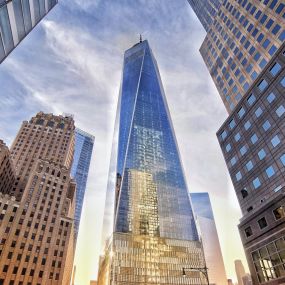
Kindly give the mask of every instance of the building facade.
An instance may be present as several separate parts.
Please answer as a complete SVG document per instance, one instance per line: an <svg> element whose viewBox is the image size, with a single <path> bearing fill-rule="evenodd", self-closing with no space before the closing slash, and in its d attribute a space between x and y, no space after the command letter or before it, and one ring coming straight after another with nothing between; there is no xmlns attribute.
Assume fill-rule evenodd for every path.
<svg viewBox="0 0 285 285"><path fill-rule="evenodd" d="M211 204L210 198L208 193L191 193L190 195L194 212L197 218L197 222L199 227L203 245L205 256L206 265L209 269L208 273L209 277L210 284L223 285L227 285L227 280L225 268L222 254L215 222Z"/></svg>
<svg viewBox="0 0 285 285"><path fill-rule="evenodd" d="M11 1L4 0L0 0L0 64L8 55L25 37L40 21L57 3L57 0L9 0Z"/></svg>
<svg viewBox="0 0 285 285"><path fill-rule="evenodd" d="M222 0L188 0L189 3L196 15L206 31L208 32L213 21L216 15L217 14L222 3Z"/></svg>
<svg viewBox="0 0 285 285"><path fill-rule="evenodd" d="M284 209L285 201L285 182L284 178L285 160L285 133L284 129L285 117L285 42L283 44L257 78L217 133L220 144L236 193L243 215L239 225L240 233L254 284L280 284L285 281L285 213Z"/></svg>
<svg viewBox="0 0 285 285"><path fill-rule="evenodd" d="M71 277L74 253L74 218L76 183L71 179L70 172L74 148L74 121L71 117L55 116L51 114L39 113L29 121L24 121L11 149L11 157L15 166L16 180L12 189L8 194L0 194L0 284L6 285L15 284L58 284L69 285Z"/></svg>
<svg viewBox="0 0 285 285"><path fill-rule="evenodd" d="M246 285L243 282L243 277L246 275L244 267L241 260L235 260L235 269L238 282L238 285Z"/></svg>
<svg viewBox="0 0 285 285"><path fill-rule="evenodd" d="M285 17L285 5L283 0L228 0L223 1L215 18L200 49L201 54L203 58L225 106L228 112L231 113L242 97L285 40L285 29L284 25Z"/></svg>
<svg viewBox="0 0 285 285"><path fill-rule="evenodd" d="M78 234L82 209L86 187L89 169L95 137L77 128L75 130L75 148L73 162L71 170L71 176L75 179L76 183L76 194L75 217L75 239L77 239Z"/></svg>
<svg viewBox="0 0 285 285"><path fill-rule="evenodd" d="M142 41L125 52L122 82L118 109L119 114L118 118L119 122L117 164L117 182L113 189L114 231L105 248L105 255L101 257L98 278L98 284L114 284L206 284L206 279L198 270L194 270L183 276L183 267L205 267L204 257L195 222L175 136L156 61L147 41Z"/></svg>

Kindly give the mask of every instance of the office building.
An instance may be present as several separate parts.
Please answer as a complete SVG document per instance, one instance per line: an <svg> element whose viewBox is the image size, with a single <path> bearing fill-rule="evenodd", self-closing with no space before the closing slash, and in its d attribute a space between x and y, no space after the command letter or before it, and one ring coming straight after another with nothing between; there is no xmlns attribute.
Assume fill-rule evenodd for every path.
<svg viewBox="0 0 285 285"><path fill-rule="evenodd" d="M285 42L283 44L257 78L217 133L218 138L236 193L243 215L240 221L239 229L254 285L266 283L271 285L280 284L285 281L285 189L284 171L285 161L285 134L284 130L285 116Z"/></svg>
<svg viewBox="0 0 285 285"><path fill-rule="evenodd" d="M238 285L244 285L243 282L243 277L246 275L244 267L241 260L235 260L235 269L238 282Z"/></svg>
<svg viewBox="0 0 285 285"><path fill-rule="evenodd" d="M251 275L247 273L242 277L243 285L253 285Z"/></svg>
<svg viewBox="0 0 285 285"><path fill-rule="evenodd" d="M0 284L6 285L15 284L48 284L69 285L71 277L74 253L74 216L76 184L71 178L70 171L74 148L74 120L70 117L56 116L40 112L29 121L24 121L11 148L11 158L15 167L16 179L13 187L9 194L1 194L0 199L0 256Z"/></svg>
<svg viewBox="0 0 285 285"><path fill-rule="evenodd" d="M221 250L217 231L213 213L210 198L208 193L191 193L190 195L195 216L197 217L197 222L199 227L202 240L205 257L206 264L209 269L209 278L210 284L223 285L227 285L227 280L226 273Z"/></svg>
<svg viewBox="0 0 285 285"><path fill-rule="evenodd" d="M119 122L117 164L117 182L113 189L114 233L106 244L105 255L101 257L98 278L98 285L111 284L115 285L134 284L206 284L206 278L197 270L191 270L190 267L196 268L205 267L204 257L195 222L175 136L156 61L147 40L140 42L125 52L123 73L118 110L119 114L118 118ZM187 275L183 277L183 268L188 268Z"/></svg>
<svg viewBox="0 0 285 285"><path fill-rule="evenodd" d="M9 0L0 0L0 64L8 55L27 35L40 21L57 3L57 0Z"/></svg>
<svg viewBox="0 0 285 285"><path fill-rule="evenodd" d="M225 106L228 112L231 113L235 107L270 60L277 50L285 40L285 5L283 0L228 0L223 1L202 45L200 51Z"/></svg>
<svg viewBox="0 0 285 285"><path fill-rule="evenodd" d="M91 135L77 128L75 130L75 148L73 162L71 170L71 176L75 179L76 183L76 193L75 216L75 241L78 235L81 215L84 198L89 169L92 153L94 142L94 136Z"/></svg>
<svg viewBox="0 0 285 285"><path fill-rule="evenodd" d="M222 3L222 0L188 0L189 3L196 15L206 31L208 31L216 15L217 14Z"/></svg>

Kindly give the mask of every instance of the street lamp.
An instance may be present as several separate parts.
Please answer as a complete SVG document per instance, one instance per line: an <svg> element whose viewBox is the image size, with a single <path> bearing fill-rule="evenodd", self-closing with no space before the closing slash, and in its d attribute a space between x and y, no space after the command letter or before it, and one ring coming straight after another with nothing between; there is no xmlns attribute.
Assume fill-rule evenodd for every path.
<svg viewBox="0 0 285 285"><path fill-rule="evenodd" d="M198 271L200 272L206 277L207 283L209 285L208 270L209 269L205 266L206 267L196 267L182 268L183 276L186 276L186 270L194 271Z"/></svg>

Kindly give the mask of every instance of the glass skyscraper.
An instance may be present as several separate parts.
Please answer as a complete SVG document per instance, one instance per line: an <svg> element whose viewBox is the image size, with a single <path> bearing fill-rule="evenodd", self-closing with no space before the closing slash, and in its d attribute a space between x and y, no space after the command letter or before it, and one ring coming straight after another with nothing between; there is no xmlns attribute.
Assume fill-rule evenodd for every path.
<svg viewBox="0 0 285 285"><path fill-rule="evenodd" d="M57 0L9 0L11 1L4 0L0 0L0 64L7 56L24 38L37 24L57 3Z"/></svg>
<svg viewBox="0 0 285 285"><path fill-rule="evenodd" d="M201 236L203 244L205 255L206 264L209 269L209 278L210 284L223 285L227 285L227 280L225 268L218 235L212 208L210 198L208 193L191 193L190 195L193 207L194 213L195 213Z"/></svg>
<svg viewBox="0 0 285 285"><path fill-rule="evenodd" d="M91 135L77 128L76 127L75 134L75 148L73 162L71 170L71 176L75 179L76 183L76 192L75 215L75 237L77 238L79 230L80 221L85 192L89 169L95 137Z"/></svg>
<svg viewBox="0 0 285 285"><path fill-rule="evenodd" d="M204 257L195 222L175 136L156 61L147 41L142 41L125 52L123 74L118 111L118 129L117 180L114 198L114 223L113 234L110 240L106 245L105 254L101 260L99 272L99 284L198 284L205 282L202 274L195 270L183 277L182 272L183 267L204 267Z"/></svg>

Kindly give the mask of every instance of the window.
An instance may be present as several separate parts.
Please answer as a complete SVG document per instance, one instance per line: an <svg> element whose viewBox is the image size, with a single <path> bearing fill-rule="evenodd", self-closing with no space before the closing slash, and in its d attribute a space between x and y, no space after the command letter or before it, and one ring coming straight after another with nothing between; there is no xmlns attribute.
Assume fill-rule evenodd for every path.
<svg viewBox="0 0 285 285"><path fill-rule="evenodd" d="M227 134L228 133L224 130L221 134L222 141L223 140L226 138Z"/></svg>
<svg viewBox="0 0 285 285"><path fill-rule="evenodd" d="M281 84L284 88L285 86L285 77L283 77L283 79L281 80Z"/></svg>
<svg viewBox="0 0 285 285"><path fill-rule="evenodd" d="M244 230L245 232L246 237L248 237L252 236L253 233L251 227L248 227Z"/></svg>
<svg viewBox="0 0 285 285"><path fill-rule="evenodd" d="M236 164L236 157L233 157L230 161L230 162L232 166Z"/></svg>
<svg viewBox="0 0 285 285"><path fill-rule="evenodd" d="M243 146L240 150L241 155L243 156L247 151L247 150L246 146Z"/></svg>
<svg viewBox="0 0 285 285"><path fill-rule="evenodd" d="M228 153L231 149L231 144L227 144L226 146L226 150Z"/></svg>
<svg viewBox="0 0 285 285"><path fill-rule="evenodd" d="M272 45L272 47L268 50L270 51L268 51L271 56L273 56L275 53L277 49L278 48L274 45Z"/></svg>
<svg viewBox="0 0 285 285"><path fill-rule="evenodd" d="M241 172L239 172L241 171L237 172L235 176L236 176L236 180L239 181L241 180L242 176Z"/></svg>
<svg viewBox="0 0 285 285"><path fill-rule="evenodd" d="M248 104L251 105L256 101L256 99L254 95L252 93L247 99Z"/></svg>
<svg viewBox="0 0 285 285"><path fill-rule="evenodd" d="M241 190L242 197L245 198L248 196L248 192L246 188L245 188Z"/></svg>
<svg viewBox="0 0 285 285"><path fill-rule="evenodd" d="M261 185L261 183L258 177L254 179L253 182L252 182L255 189L259 188Z"/></svg>
<svg viewBox="0 0 285 285"><path fill-rule="evenodd" d="M263 218L259 219L258 222L260 229L265 229L263 228L267 227L267 222L264 216Z"/></svg>
<svg viewBox="0 0 285 285"><path fill-rule="evenodd" d="M274 93L272 91L267 97L267 101L270 103L272 103L274 101L276 97Z"/></svg>
<svg viewBox="0 0 285 285"><path fill-rule="evenodd" d="M285 109L283 105L281 105L277 108L276 113L278 116L279 117L280 117L285 113Z"/></svg>
<svg viewBox="0 0 285 285"><path fill-rule="evenodd" d="M264 157L265 159L266 154L264 150L265 149L261 149L258 153L259 158L261 161Z"/></svg>
<svg viewBox="0 0 285 285"><path fill-rule="evenodd" d="M255 114L257 118L260 117L260 116L262 113L263 112L261 108L259 107L255 112Z"/></svg>
<svg viewBox="0 0 285 285"><path fill-rule="evenodd" d="M266 131L267 131L271 126L270 122L267 120L266 120L262 126L265 132Z"/></svg>
<svg viewBox="0 0 285 285"><path fill-rule="evenodd" d="M243 107L241 107L238 112L239 119L240 118L242 118L245 113L245 111Z"/></svg>
<svg viewBox="0 0 285 285"><path fill-rule="evenodd" d="M248 120L244 125L245 130L248 130L251 126L251 124Z"/></svg>
<svg viewBox="0 0 285 285"><path fill-rule="evenodd" d="M249 172L253 167L253 165L252 161L250 161L246 163L246 167Z"/></svg>
<svg viewBox="0 0 285 285"><path fill-rule="evenodd" d="M250 138L253 145L254 144L258 141L258 138L256 134L252 135L254 136L250 136L252 137Z"/></svg>
<svg viewBox="0 0 285 285"><path fill-rule="evenodd" d="M234 137L236 142L238 142L240 139L241 138L240 133L237 133Z"/></svg>
<svg viewBox="0 0 285 285"><path fill-rule="evenodd" d="M285 154L283 154L280 158L281 161L284 166L285 166Z"/></svg>
<svg viewBox="0 0 285 285"><path fill-rule="evenodd" d="M281 67L279 63L275 63L270 70L270 73L274 76L278 74L278 73L281 69Z"/></svg>
<svg viewBox="0 0 285 285"><path fill-rule="evenodd" d="M267 81L264 79L258 84L258 87L260 91L264 91L268 85Z"/></svg>
<svg viewBox="0 0 285 285"><path fill-rule="evenodd" d="M230 129L233 129L234 128L236 124L234 120L235 119L232 119L229 124Z"/></svg>
<svg viewBox="0 0 285 285"><path fill-rule="evenodd" d="M275 147L280 143L280 139L279 139L278 135L277 135L273 137L271 141L271 142L273 146L274 147Z"/></svg>
<svg viewBox="0 0 285 285"><path fill-rule="evenodd" d="M266 173L269 179L271 177L275 174L275 171L273 167L274 166L271 166L266 169Z"/></svg>
<svg viewBox="0 0 285 285"><path fill-rule="evenodd" d="M273 211L274 216L276 220L278 220L285 217L285 208L282 206L279 207L274 210Z"/></svg>

